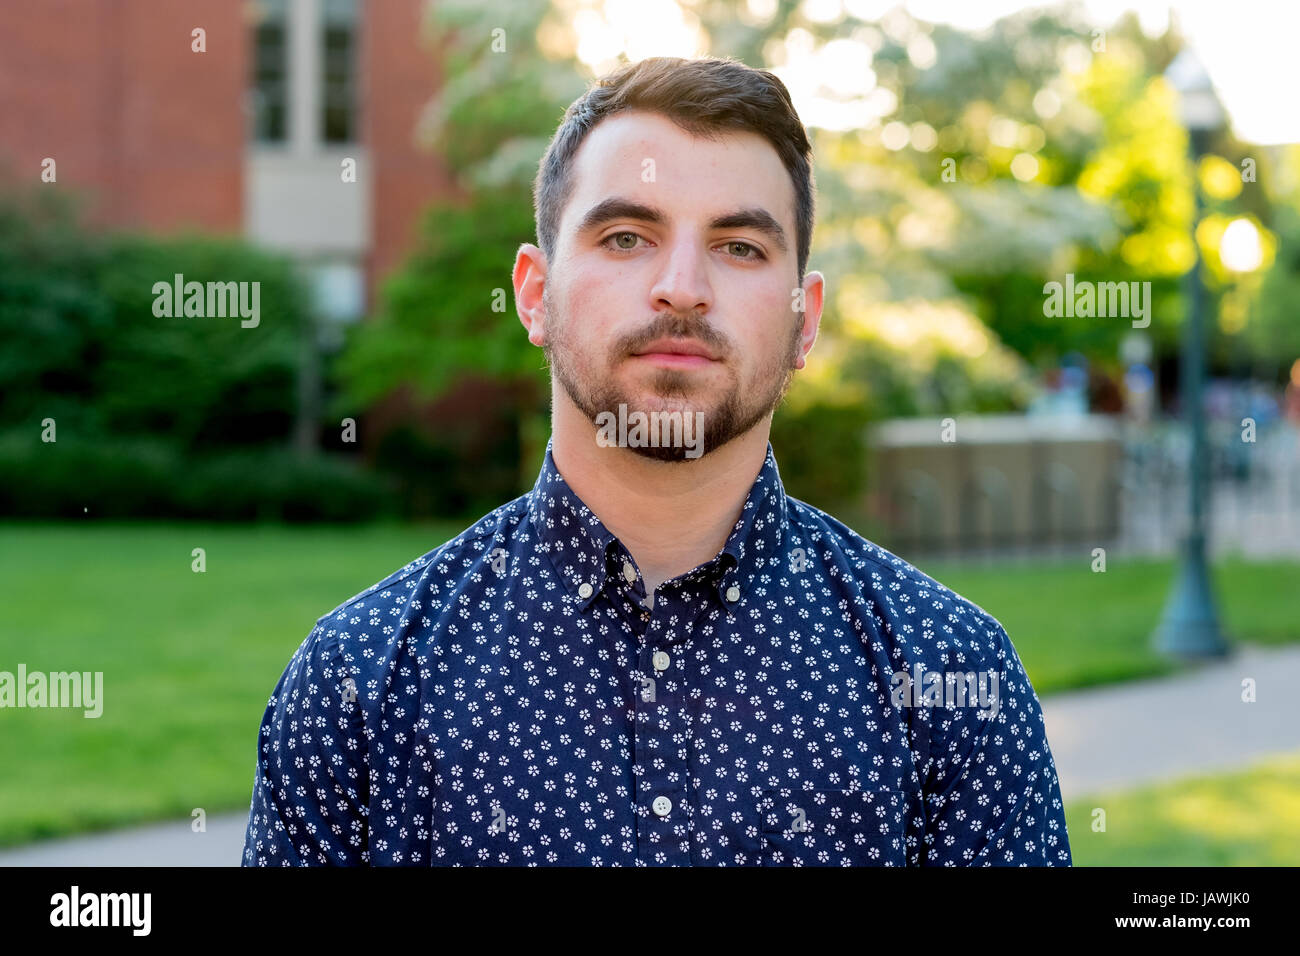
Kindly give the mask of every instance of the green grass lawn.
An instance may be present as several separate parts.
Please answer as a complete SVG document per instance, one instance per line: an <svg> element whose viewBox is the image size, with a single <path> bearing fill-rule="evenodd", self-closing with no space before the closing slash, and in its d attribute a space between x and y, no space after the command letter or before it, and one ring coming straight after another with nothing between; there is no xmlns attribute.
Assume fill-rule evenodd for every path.
<svg viewBox="0 0 1300 956"><path fill-rule="evenodd" d="M0 845L56 834L167 817L188 819L195 806L214 812L247 806L252 790L258 726L271 691L292 654L320 616L459 531L460 527L293 528L244 526L0 526L0 602L0 669L99 671L104 672L104 715L88 720L81 711L5 709L0 718ZM191 571L192 548L205 548L206 572Z"/></svg>
<svg viewBox="0 0 1300 956"><path fill-rule="evenodd" d="M1241 772L1193 778L1096 798L1083 798L1067 802L1066 815L1074 864L1080 866L1300 866L1300 755L1262 761ZM1093 828L1102 818L1094 810L1104 810L1105 831Z"/></svg>
<svg viewBox="0 0 1300 956"><path fill-rule="evenodd" d="M246 809L252 788L257 730L268 697L286 663L319 616L460 531L464 524L420 527L302 528L244 526L67 524L0 526L0 669L103 671L104 716L86 720L80 711L5 709L0 718L0 846L52 835L165 818L187 820L196 806L212 812ZM924 570L987 609L1005 623L1039 693L1157 673L1168 669L1147 647L1172 574L1171 563L1112 563L1105 574L1092 574L1086 558L1070 565L922 566ZM1224 562L1215 569L1227 629L1235 639L1271 644L1300 638L1300 564ZM207 572L193 573L191 551L205 548Z"/></svg>
<svg viewBox="0 0 1300 956"><path fill-rule="evenodd" d="M1151 648L1151 637L1167 599L1176 568L1172 561L1108 561L1106 572L1092 572L1090 555L1086 552L1073 562L1007 561L989 565L918 562L921 570L991 612L1007 630L1040 696L1062 690L1173 672L1178 667L1157 655ZM1214 564L1214 584L1224 632L1230 642L1273 645L1300 641L1300 562L1275 560L1256 563L1229 557Z"/></svg>

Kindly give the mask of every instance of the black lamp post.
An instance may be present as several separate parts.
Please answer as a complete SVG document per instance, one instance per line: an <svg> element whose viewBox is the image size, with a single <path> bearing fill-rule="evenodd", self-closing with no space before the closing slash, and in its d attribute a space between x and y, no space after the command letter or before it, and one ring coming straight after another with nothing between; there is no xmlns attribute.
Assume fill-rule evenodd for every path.
<svg viewBox="0 0 1300 956"><path fill-rule="evenodd" d="M1209 492L1208 447L1204 409L1204 388L1206 340L1201 256L1194 232L1203 210L1196 163L1208 150L1210 136L1224 124L1224 114L1204 67L1190 50L1184 49L1168 67L1165 76L1180 94L1180 118L1189 133L1195 201L1193 224L1194 263L1185 280L1190 309L1181 340L1181 395L1190 435L1188 521L1177 577L1153 637L1156 650L1169 655L1185 658L1223 656L1229 650L1220 630L1206 554L1206 527Z"/></svg>

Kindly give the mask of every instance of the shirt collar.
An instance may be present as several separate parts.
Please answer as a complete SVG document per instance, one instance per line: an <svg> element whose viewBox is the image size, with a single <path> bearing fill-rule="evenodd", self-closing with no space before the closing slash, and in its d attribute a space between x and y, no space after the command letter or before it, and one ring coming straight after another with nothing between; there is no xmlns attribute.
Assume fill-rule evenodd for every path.
<svg viewBox="0 0 1300 956"><path fill-rule="evenodd" d="M548 440L543 464L529 498L528 511L542 549L548 553L567 590L584 611L601 594L611 578L619 574L626 549L569 486L556 467L552 453L552 440ZM778 558L782 545L789 507L770 442L763 464L746 497L741 513L719 554L680 579L708 581L722 603L729 611L742 601L760 570Z"/></svg>

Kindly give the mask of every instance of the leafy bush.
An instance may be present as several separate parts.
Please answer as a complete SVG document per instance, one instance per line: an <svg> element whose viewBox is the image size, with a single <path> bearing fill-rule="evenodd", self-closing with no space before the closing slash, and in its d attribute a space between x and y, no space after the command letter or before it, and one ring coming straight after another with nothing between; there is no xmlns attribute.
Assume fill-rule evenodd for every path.
<svg viewBox="0 0 1300 956"><path fill-rule="evenodd" d="M185 456L173 445L156 439L88 440L61 430L56 442L45 443L34 429L0 435L0 514L29 518L167 518L224 520L343 521L368 519L396 512L393 483L335 457L318 455L301 457L286 449L242 450L200 457Z"/></svg>
<svg viewBox="0 0 1300 956"><path fill-rule="evenodd" d="M394 507L392 484L336 457L294 454L291 449L302 343L310 339L307 297L290 260L234 239L191 236L168 238L92 233L79 227L76 206L52 189L0 197L0 369L0 513L29 517L144 516L230 519L341 520L372 516ZM258 322L245 328L239 315L204 317L155 315L155 283L171 283L178 272L186 281L258 283ZM53 418L57 441L41 441L44 420Z"/></svg>
<svg viewBox="0 0 1300 956"><path fill-rule="evenodd" d="M787 493L816 507L834 514L856 528L865 517L863 493L867 481L868 449L866 438L868 419L862 408L820 402L803 407L783 405L774 415L770 440Z"/></svg>
<svg viewBox="0 0 1300 956"><path fill-rule="evenodd" d="M307 327L306 297L287 258L266 253L237 240L203 237L160 238L80 233L70 206L40 194L0 200L0 334L8 343L0 367L0 421L9 425L52 417L85 433L117 437L159 435L182 449L203 451L287 441L292 429L299 347ZM177 273L187 281L258 283L259 323L243 328L239 317L175 317L154 315L154 283L171 283Z"/></svg>

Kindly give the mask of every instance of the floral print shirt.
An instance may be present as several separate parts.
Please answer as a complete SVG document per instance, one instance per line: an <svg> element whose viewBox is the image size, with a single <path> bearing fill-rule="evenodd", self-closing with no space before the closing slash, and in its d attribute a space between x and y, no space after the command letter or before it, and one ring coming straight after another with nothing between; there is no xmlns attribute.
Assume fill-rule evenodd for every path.
<svg viewBox="0 0 1300 956"><path fill-rule="evenodd" d="M319 618L273 689L261 725L243 865L526 866L1069 866L1071 857L1059 785L1038 699L1006 631L991 615L816 508L786 495L771 448L723 549L710 561L659 586L649 607L643 580L631 554L567 486L548 448L534 488Z"/></svg>

